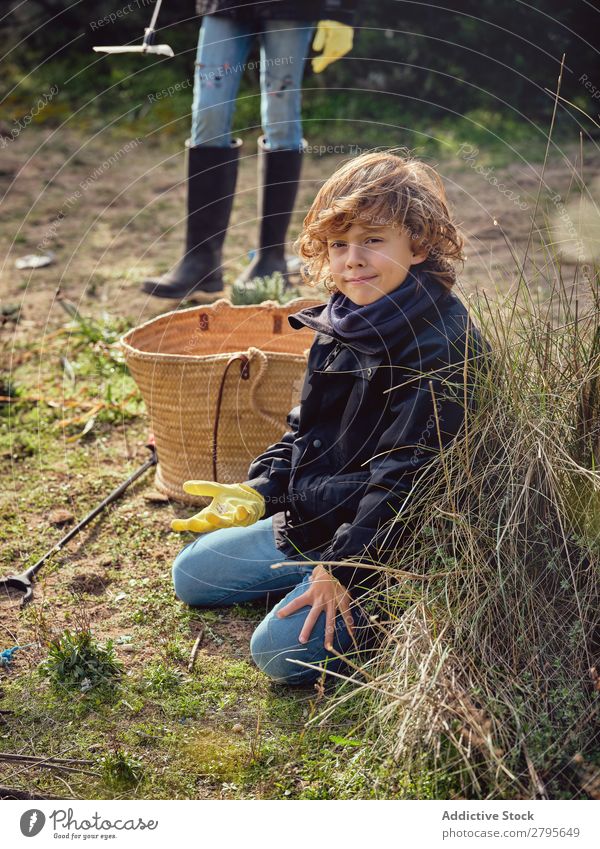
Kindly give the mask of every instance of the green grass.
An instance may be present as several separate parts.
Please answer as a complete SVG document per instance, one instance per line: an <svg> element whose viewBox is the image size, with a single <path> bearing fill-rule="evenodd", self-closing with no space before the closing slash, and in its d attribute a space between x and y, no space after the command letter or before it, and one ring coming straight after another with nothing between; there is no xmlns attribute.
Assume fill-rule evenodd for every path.
<svg viewBox="0 0 600 849"><path fill-rule="evenodd" d="M46 564L35 586L35 602L20 612L16 606L0 608L0 620L20 644L35 642L39 647L21 651L9 672L1 672L0 702L8 721L0 741L0 750L90 759L89 775L71 773L66 777L49 770L27 768L12 784L59 796L92 798L332 798L342 793L372 796L374 792L357 761L359 749L331 740L362 739L354 730L359 717L351 706L340 710L322 726L304 726L330 698L311 689L298 691L272 685L253 664L248 653L249 634L264 614L260 604L236 605L230 609L194 610L177 601L171 588L170 563L185 539L170 532L170 508L145 503L143 495L152 484L151 473ZM66 441L84 427L65 428L63 421L86 413L89 399L117 397L124 375L113 342L125 326L107 316L97 321L66 316L62 330L41 345L37 339L16 344L10 391L15 401L0 407L2 459L6 485L2 498L0 569L5 573L33 562L64 535L66 528L50 526L47 517L57 507L67 508L79 519L141 463L139 455L125 460L125 443L140 454L148 427L140 404L127 417L101 418L84 436ZM112 686L80 686L91 671L114 665L127 674L109 674ZM187 667L198 630L205 634L192 671ZM11 785L11 777L0 762L0 783ZM63 357L67 356L75 379L65 375Z"/></svg>
<svg viewBox="0 0 600 849"><path fill-rule="evenodd" d="M327 727L305 730L303 726L315 698L309 694L274 693L249 663L225 660L217 664L211 657L189 676L164 660L119 682L118 691L100 690L74 694L52 686L39 672L11 676L4 684L3 710L12 711L10 742L4 737L1 748L11 751L26 749L33 733L38 754L93 759L97 764L95 778L69 776L69 785L85 798L185 798L226 796L233 798L301 798L312 799L384 797L390 788L375 790L370 784L372 773L368 747L351 747L331 740L344 740L351 730L351 713L342 714ZM36 789L60 794L61 786L51 772L34 774Z"/></svg>
<svg viewBox="0 0 600 849"><path fill-rule="evenodd" d="M28 768L21 780L37 792L85 798L131 798L416 799L515 795L515 789L502 773L490 774L490 753L477 742L482 728L492 727L509 753L505 764L524 781L521 749L509 749L516 715L527 741L527 752L553 798L572 797L576 783L566 764L589 735L584 727L566 743L556 728L572 728L586 712L590 694L571 686L568 662L545 670L546 692L532 713L531 695L541 686L539 669L506 678L506 659L478 664L485 676L473 680L469 689L449 692L459 716L448 716L448 735L438 735L436 747L423 746L418 728L433 728L430 714L413 711L414 726L400 748L395 725L403 713L394 701L391 714L382 694L393 692L397 659L383 672L379 693L367 691L352 697L349 684L335 691L296 691L271 685L248 658L249 635L264 613L259 603L205 611L189 609L173 595L169 570L174 555L187 538L170 533L171 507L148 505L142 496L151 485L150 474L43 568L34 605L1 619L20 643L37 642L40 648L24 650L2 682L2 709L12 711L0 750L40 754L91 759L90 775L68 774L69 791L54 771ZM87 411L97 374L114 399L125 375L113 342L125 326L107 316L95 322L72 315L60 332L45 341L43 358L37 340L17 345L10 389L15 402L0 408L7 485L0 529L0 562L5 573L35 560L65 533L64 528L49 527L46 518L55 507L66 507L81 517L139 464L139 455L125 461L124 444L141 451L148 427L139 404L127 418L98 419L86 434L69 442L64 403L71 418ZM387 598L385 613L390 623L390 647L407 639L417 652L398 673L415 693L443 669L439 633L448 616L469 647L486 645L471 635L502 600L510 579L482 600L482 585L493 573L465 564L464 551L447 545L447 511L424 522L422 537L429 582L406 582ZM123 665L126 674L111 675L112 686L80 687L89 669L73 655L83 647L94 662ZM426 662L418 655L419 612L423 607L434 626ZM584 637L576 616L560 650L575 657ZM529 633L525 627L509 651L532 658ZM565 582L564 563L546 557L544 567ZM467 770L462 734L466 727L475 740ZM193 669L188 668L191 649L200 630L204 638ZM545 403L545 423L556 413ZM72 368L65 380L64 351ZM456 593L448 576L458 576ZM510 603L516 621L520 605Z"/></svg>
<svg viewBox="0 0 600 849"><path fill-rule="evenodd" d="M421 156L449 161L457 159L460 145L467 142L481 149L480 163L493 162L498 168L522 157L526 162L542 161L544 154L548 119L528 121L511 110L476 108L459 115L389 93L373 91L329 90L311 77L306 83L303 101L303 133L310 145L341 145L343 154L351 153L347 146L354 145L367 149L380 146L407 146ZM194 73L191 64L148 63L140 65L139 57L121 56L118 61L90 64L90 57L79 57L79 65L61 60L52 60L41 65L25 85L19 85L3 104L9 125L27 113L40 94L58 83L59 92L34 119L34 123L55 127L64 123L90 135L112 123L111 132L115 140L144 136L147 144L153 143L180 148L189 134L192 89L177 87ZM247 75L242 80L235 110L234 131L244 136L261 132L259 89L257 79ZM565 122L555 127L554 140L557 144L572 138L573 128ZM157 98L156 93L170 90L171 95Z"/></svg>

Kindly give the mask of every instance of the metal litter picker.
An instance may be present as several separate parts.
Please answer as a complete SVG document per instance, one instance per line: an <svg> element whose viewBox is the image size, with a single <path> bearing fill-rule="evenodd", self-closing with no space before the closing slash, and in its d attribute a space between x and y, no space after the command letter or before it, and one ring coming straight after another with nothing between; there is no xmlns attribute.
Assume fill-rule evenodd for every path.
<svg viewBox="0 0 600 849"><path fill-rule="evenodd" d="M154 44L156 23L161 6L163 0L157 0L149 26L144 31L143 45L98 46L93 47L93 51L112 54L135 53L161 55L170 58L174 57L174 52L170 46L166 44Z"/></svg>
<svg viewBox="0 0 600 849"><path fill-rule="evenodd" d="M48 559L54 554L58 552L77 534L110 504L119 498L129 486L150 468L157 464L157 456L153 437L151 437L147 445L151 452L151 457L140 467L123 483L113 491L95 508L32 566L20 574L10 575L0 579L0 588L13 589L23 593L20 606L24 607L33 599L33 586L34 578Z"/></svg>

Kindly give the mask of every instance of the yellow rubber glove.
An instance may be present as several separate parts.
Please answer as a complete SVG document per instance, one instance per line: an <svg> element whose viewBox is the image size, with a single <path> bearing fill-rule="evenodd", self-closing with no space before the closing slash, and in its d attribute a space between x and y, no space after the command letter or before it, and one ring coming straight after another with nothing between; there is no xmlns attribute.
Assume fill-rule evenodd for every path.
<svg viewBox="0 0 600 849"><path fill-rule="evenodd" d="M212 503L188 519L174 519L170 527L175 531L191 531L197 533L207 533L222 528L237 526L242 527L249 526L262 518L266 511L264 498L253 488L244 484L222 484L210 481L188 481L183 484L183 489L188 494L213 498Z"/></svg>
<svg viewBox="0 0 600 849"><path fill-rule="evenodd" d="M314 51L323 53L324 55L312 58L312 68L315 73L320 73L329 65L348 53L352 49L354 29L350 26L334 20L322 20L318 24L312 47Z"/></svg>

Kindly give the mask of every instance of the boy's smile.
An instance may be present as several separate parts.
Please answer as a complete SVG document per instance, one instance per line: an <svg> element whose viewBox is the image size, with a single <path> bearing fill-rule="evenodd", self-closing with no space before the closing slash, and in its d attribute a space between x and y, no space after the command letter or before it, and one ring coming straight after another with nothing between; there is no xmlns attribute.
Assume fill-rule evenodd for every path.
<svg viewBox="0 0 600 849"><path fill-rule="evenodd" d="M362 306L372 303L395 290L405 281L411 266L424 261L427 257L427 251L416 253L410 235L398 226L387 225L379 227L370 226L366 227L358 223L354 223L347 232L338 238L332 236L328 241L328 252L330 269L336 288L357 305Z"/></svg>

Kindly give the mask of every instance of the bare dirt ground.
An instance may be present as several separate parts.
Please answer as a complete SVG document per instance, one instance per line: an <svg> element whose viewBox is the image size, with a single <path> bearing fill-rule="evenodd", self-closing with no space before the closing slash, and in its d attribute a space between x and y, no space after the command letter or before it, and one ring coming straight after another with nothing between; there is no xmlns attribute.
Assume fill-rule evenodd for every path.
<svg viewBox="0 0 600 849"><path fill-rule="evenodd" d="M0 297L3 302L23 302L22 329L27 332L61 321L64 315L54 302L57 289L77 303L83 315L97 314L101 309L127 317L134 325L176 306L172 302L151 298L139 291L140 279L169 269L179 258L183 240L185 196L185 153L162 144L156 135L136 140L101 133L93 137L30 127L4 149L0 169L3 221L0 237ZM467 262L460 279L463 294L480 289L507 289L516 270L510 248L521 258L528 240L532 214L536 209L536 223L546 242L557 242L547 230L548 220L562 218L567 227L574 215L569 204L576 203L581 191L577 178L581 173L591 195L600 193L600 151L592 145L581 150L576 143L561 150L553 149L545 170L539 205L536 207L542 164L517 161L504 168L494 168L493 161L466 154L439 164L450 200L467 239ZM224 252L226 280L229 284L243 267L256 241L256 163L254 138L244 142L236 198ZM310 155L306 158L300 190L289 238L297 236L303 217L319 186L347 157ZM13 265L17 257L37 252L40 245L55 252L56 263L46 268L19 272ZM539 249L539 232L532 243L541 268L549 262L547 253Z"/></svg>

